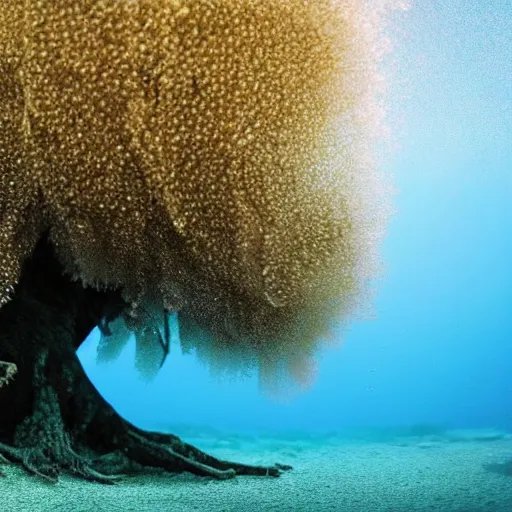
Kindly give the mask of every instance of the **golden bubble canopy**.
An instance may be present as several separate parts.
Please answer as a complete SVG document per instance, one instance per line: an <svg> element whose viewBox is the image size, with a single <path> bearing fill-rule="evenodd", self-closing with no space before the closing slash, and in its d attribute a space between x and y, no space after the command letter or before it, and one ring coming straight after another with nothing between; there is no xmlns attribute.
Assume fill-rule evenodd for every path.
<svg viewBox="0 0 512 512"><path fill-rule="evenodd" d="M377 25L366 2L341 0L1 0L0 15L0 304L6 301L18 277L21 263L46 228L67 271L86 285L122 288L136 318L138 308L179 311L182 342L215 364L259 365L264 376L284 370L300 380L319 339L328 334L334 320L351 315L373 272L370 262L387 210L370 152L376 102Z"/></svg>

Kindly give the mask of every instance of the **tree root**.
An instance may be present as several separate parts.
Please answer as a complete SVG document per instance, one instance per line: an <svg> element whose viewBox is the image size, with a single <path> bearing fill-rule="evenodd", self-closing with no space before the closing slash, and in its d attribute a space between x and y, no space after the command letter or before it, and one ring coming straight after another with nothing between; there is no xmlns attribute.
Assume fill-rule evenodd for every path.
<svg viewBox="0 0 512 512"><path fill-rule="evenodd" d="M4 443L0 443L0 454L9 460L20 463L29 472L51 482L56 482L58 475L62 469L68 470L73 474L89 480L104 483L112 483L113 479L110 475L103 475L94 470L83 457L78 454L72 447L71 438L64 425L57 394L45 377L44 372L49 354L45 350L40 356L34 368L35 395L33 412L17 427L14 439L14 446L10 446Z"/></svg>
<svg viewBox="0 0 512 512"><path fill-rule="evenodd" d="M71 446L71 437L62 430L53 431L51 442L47 437L44 443L36 446L22 447L13 447L0 442L0 461L6 462L10 461L20 463L28 472L55 484L63 471L84 479L105 484L113 484L124 476L145 473L152 469L172 473L188 472L198 476L204 476L220 480L229 479L239 475L265 476L278 477L284 471L292 469L291 466L277 464L270 466L256 466L220 460L182 441L176 436L143 432L127 423L125 435L117 439L115 443L120 449L95 457L74 450Z"/></svg>
<svg viewBox="0 0 512 512"><path fill-rule="evenodd" d="M113 484L120 478L113 475L105 475L93 469L91 466L69 447L60 451L57 459L53 450L49 453L48 449L34 448L18 448L0 443L0 451L4 454L8 461L20 463L28 472L37 476L51 483L57 483L59 475L63 469L67 469L72 474L87 480L105 484Z"/></svg>
<svg viewBox="0 0 512 512"><path fill-rule="evenodd" d="M284 471L291 469L291 466L276 464L272 466L255 466L220 460L203 452L189 444L184 443L174 436L157 435L158 440L151 439L152 435L141 431L137 432L132 428L127 433L131 440L125 442L127 449L127 454L142 464L156 464L164 469L174 471L178 468L182 471L187 471L200 476L207 476L219 479L227 479L239 475L264 476L278 477Z"/></svg>
<svg viewBox="0 0 512 512"><path fill-rule="evenodd" d="M122 311L118 291L102 291L86 288L65 276L48 240L42 239L31 258L25 262L13 299L0 309L0 385L9 382L16 372L16 379L0 389L0 463L17 463L30 473L49 482L56 482L62 473L104 484L111 484L128 475L159 472L175 474L185 472L217 479L228 479L240 475L267 476L276 477L291 467L282 465L255 466L220 460L184 442L178 436L142 431L121 418L96 390L85 373L76 354L76 349L94 326Z"/></svg>
<svg viewBox="0 0 512 512"><path fill-rule="evenodd" d="M80 375L81 366L74 360L69 361L65 373L83 381L73 392L79 399L73 402L74 411L73 418L80 416L79 427L70 430L62 413L59 395L48 380L48 351L40 355L34 369L35 394L33 411L16 429L13 446L0 442L0 461L6 460L21 464L28 472L53 483L57 482L59 474L66 472L78 477L104 484L113 484L124 476L154 471L173 473L185 472L221 480L233 478L238 475L267 476L276 477L292 467L278 464L270 466L256 466L220 460L183 441L178 436L143 431L123 420L97 392L84 374Z"/></svg>

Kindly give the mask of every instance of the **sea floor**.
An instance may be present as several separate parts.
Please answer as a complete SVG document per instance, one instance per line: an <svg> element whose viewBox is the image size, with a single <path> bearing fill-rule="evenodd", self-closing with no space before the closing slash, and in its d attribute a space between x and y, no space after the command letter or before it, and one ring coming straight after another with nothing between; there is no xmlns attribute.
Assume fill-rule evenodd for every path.
<svg viewBox="0 0 512 512"><path fill-rule="evenodd" d="M424 431L349 431L325 434L301 433L277 433L227 434L194 428L177 432L186 440L219 457L258 464L278 462L293 465L294 469L279 478L240 477L229 481L211 481L189 475L131 477L113 487L91 483L63 476L58 484L48 484L10 465L1 466L7 477L0 479L0 511L5 512L167 512L211 511L216 512L263 512L267 511L294 512L512 512L512 436L498 431L450 431L439 433Z"/></svg>

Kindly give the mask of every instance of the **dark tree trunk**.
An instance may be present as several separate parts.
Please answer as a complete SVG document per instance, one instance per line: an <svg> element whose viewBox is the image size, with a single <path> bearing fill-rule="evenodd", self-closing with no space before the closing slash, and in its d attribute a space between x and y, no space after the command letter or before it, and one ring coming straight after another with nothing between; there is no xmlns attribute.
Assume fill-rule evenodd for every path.
<svg viewBox="0 0 512 512"><path fill-rule="evenodd" d="M227 479L238 474L277 476L289 467L278 464L270 467L252 466L218 460L183 442L176 436L142 431L122 419L95 389L83 370L75 351L92 329L104 318L117 316L126 307L118 292L87 289L65 276L49 242L45 238L40 241L30 260L26 262L12 301L0 309L0 461L20 463L30 472L55 482L61 471L68 471L80 477L111 484L122 475L159 469L170 472L188 471L200 475Z"/></svg>

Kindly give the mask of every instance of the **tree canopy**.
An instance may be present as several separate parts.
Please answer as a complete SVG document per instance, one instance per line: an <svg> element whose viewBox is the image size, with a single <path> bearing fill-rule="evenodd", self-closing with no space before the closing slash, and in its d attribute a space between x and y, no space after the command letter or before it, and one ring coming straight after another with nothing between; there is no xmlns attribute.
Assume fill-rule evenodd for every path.
<svg viewBox="0 0 512 512"><path fill-rule="evenodd" d="M0 306L8 301L23 262L46 229L66 272L87 286L122 289L134 325L152 323L161 329L165 311L179 311L183 345L197 348L199 355L215 364L256 365L268 381L286 374L306 382L319 340L328 336L334 322L352 317L376 272L376 250L388 210L389 189L376 170L371 151L372 136L379 119L378 63L381 45L379 21L365 3L354 0L140 0L26 1L2 0L0 10Z"/></svg>

